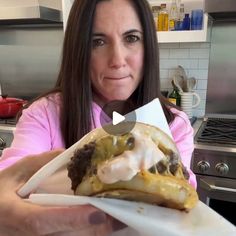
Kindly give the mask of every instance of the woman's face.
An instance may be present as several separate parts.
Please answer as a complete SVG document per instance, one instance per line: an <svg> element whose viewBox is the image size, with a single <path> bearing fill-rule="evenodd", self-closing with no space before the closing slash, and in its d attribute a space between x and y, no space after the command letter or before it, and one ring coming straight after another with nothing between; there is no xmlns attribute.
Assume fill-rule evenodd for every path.
<svg viewBox="0 0 236 236"><path fill-rule="evenodd" d="M108 1L102 1L97 4L95 15L93 30L93 47L91 57L91 78L93 89L94 100L101 105L114 100L127 100L135 90L140 82L143 76L144 45L143 44L143 30L137 14L130 0L110 0Z"/></svg>

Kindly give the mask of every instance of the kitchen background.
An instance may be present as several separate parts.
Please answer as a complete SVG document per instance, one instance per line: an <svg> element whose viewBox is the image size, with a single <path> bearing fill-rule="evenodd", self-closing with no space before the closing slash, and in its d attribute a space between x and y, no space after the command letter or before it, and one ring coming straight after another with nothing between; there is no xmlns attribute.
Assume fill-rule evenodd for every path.
<svg viewBox="0 0 236 236"><path fill-rule="evenodd" d="M235 149L236 139L235 79L235 59L236 11L236 0L182 0L185 4L185 11L189 13L193 9L203 8L203 2L207 3L207 12L214 18L213 22L204 14L203 30L158 32L158 37L160 52L160 67L161 89L171 92L172 88L171 80L179 64L187 71L188 77L195 77L197 81L195 91L201 96L201 104L193 110L193 115L199 117L205 116L203 120L198 118L193 127L197 132L194 138L195 146L192 162L192 169L197 176L199 197L205 203L221 213L225 217L235 224L236 198L236 147ZM39 1L33 0L0 0L0 82L2 86L2 92L10 96L28 99L34 97L52 87L56 80L60 64L61 50L66 19L72 0L44 0L39 3L59 3L58 8L53 11L64 15L64 26L61 18L57 21L40 18L36 18L22 22L21 20L5 20L1 19L5 12L4 6L10 3L21 8L24 3ZM0 151L10 144L15 124L7 126L5 122L1 127L0 146ZM150 0L149 3L170 3L172 0ZM46 6L41 5L38 9L44 10ZM235 119L228 119L229 115ZM46 7L48 11L53 10ZM222 21L224 17L226 21Z"/></svg>

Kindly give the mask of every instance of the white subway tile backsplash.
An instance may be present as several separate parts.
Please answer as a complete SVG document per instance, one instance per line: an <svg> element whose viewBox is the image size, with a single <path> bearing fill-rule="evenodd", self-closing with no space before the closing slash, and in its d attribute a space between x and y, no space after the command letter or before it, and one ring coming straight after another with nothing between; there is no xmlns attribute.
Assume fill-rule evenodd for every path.
<svg viewBox="0 0 236 236"><path fill-rule="evenodd" d="M159 48L163 49L178 48L180 47L180 44L178 43L161 43L157 46L159 46Z"/></svg>
<svg viewBox="0 0 236 236"><path fill-rule="evenodd" d="M205 101L206 103L205 99L201 99L200 102L200 104L194 109L205 109ZM193 104L196 104L196 99L194 96L193 100Z"/></svg>
<svg viewBox="0 0 236 236"><path fill-rule="evenodd" d="M203 80L207 80L208 76L208 70L204 70L200 69L198 70L194 69L193 71L193 69L189 69L188 71L187 69L187 73L189 77L193 77L192 76L196 78L197 79Z"/></svg>
<svg viewBox="0 0 236 236"><path fill-rule="evenodd" d="M204 59L209 59L209 48L205 48L207 49L203 48L203 49L201 48L199 49L189 49L189 58L193 58Z"/></svg>
<svg viewBox="0 0 236 236"><path fill-rule="evenodd" d="M201 100L199 107L196 108L198 109L205 109L206 104L206 100Z"/></svg>
<svg viewBox="0 0 236 236"><path fill-rule="evenodd" d="M171 69L167 72L170 72L168 73L168 77L169 79L170 77L171 81L176 73L176 69Z"/></svg>
<svg viewBox="0 0 236 236"><path fill-rule="evenodd" d="M207 69L208 71L209 65L209 60L207 59L199 59L199 61L198 65L199 69Z"/></svg>
<svg viewBox="0 0 236 236"><path fill-rule="evenodd" d="M160 59L164 59L169 58L169 49L161 49L159 50L160 58Z"/></svg>
<svg viewBox="0 0 236 236"><path fill-rule="evenodd" d="M195 49L206 48L210 48L210 43L200 42L196 42L194 43L180 43L180 48L187 48L191 49L191 48Z"/></svg>
<svg viewBox="0 0 236 236"><path fill-rule="evenodd" d="M200 48L210 48L211 44L208 42L204 42L206 43L200 43Z"/></svg>
<svg viewBox="0 0 236 236"><path fill-rule="evenodd" d="M169 58L175 59L174 58L180 59L183 58L183 59L185 58L189 58L189 49L170 49L169 56Z"/></svg>
<svg viewBox="0 0 236 236"><path fill-rule="evenodd" d="M160 62L160 68L165 69L173 69L177 67L178 65L178 60L176 59L161 59Z"/></svg>
<svg viewBox="0 0 236 236"><path fill-rule="evenodd" d="M206 91L207 87L207 80L198 80L197 83L197 89L201 90L205 89Z"/></svg>
<svg viewBox="0 0 236 236"><path fill-rule="evenodd" d="M195 48L200 48L200 43L180 43L180 48L188 48L186 49Z"/></svg>
<svg viewBox="0 0 236 236"><path fill-rule="evenodd" d="M161 67L160 72L160 77L161 79L165 79L169 78L168 75L168 70L166 69L162 69Z"/></svg>
<svg viewBox="0 0 236 236"><path fill-rule="evenodd" d="M200 90L195 88L194 91L199 94L199 95L202 100L206 100L206 90Z"/></svg>
<svg viewBox="0 0 236 236"><path fill-rule="evenodd" d="M198 69L198 59L190 59L192 60L188 59L178 59L178 65L180 65L185 69Z"/></svg>
<svg viewBox="0 0 236 236"><path fill-rule="evenodd" d="M209 60L210 47L210 43L174 43L170 44L159 44L160 52L160 77L161 89L171 91L172 89L171 81L173 77L175 71L178 65L183 66L186 72L189 77L194 77L198 80L196 86L194 90L199 94L201 98L201 102L198 107L193 109L193 115L198 117L202 117L205 113L206 97L207 84Z"/></svg>
<svg viewBox="0 0 236 236"><path fill-rule="evenodd" d="M172 89L171 80L167 79L162 79L160 82L161 86L161 90L166 90L171 91Z"/></svg>

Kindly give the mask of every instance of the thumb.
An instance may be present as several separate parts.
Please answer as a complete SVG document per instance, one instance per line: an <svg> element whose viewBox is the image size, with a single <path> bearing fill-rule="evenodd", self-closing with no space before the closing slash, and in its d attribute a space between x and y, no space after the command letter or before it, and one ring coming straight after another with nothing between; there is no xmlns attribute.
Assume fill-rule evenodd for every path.
<svg viewBox="0 0 236 236"><path fill-rule="evenodd" d="M25 157L17 162L13 165L4 170L2 174L4 174L4 171L6 176L12 176L9 178L15 177L15 181L17 178L17 182L25 182L35 173L43 166L49 162L65 150L61 149L55 149L57 150L50 151L35 155L30 155Z"/></svg>

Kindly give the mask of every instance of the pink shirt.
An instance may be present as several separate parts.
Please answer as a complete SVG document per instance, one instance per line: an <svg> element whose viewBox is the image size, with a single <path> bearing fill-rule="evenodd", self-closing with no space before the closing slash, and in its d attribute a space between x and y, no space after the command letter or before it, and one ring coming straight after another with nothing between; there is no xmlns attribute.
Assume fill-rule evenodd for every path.
<svg viewBox="0 0 236 236"><path fill-rule="evenodd" d="M14 134L14 139L10 147L4 150L1 159L0 166L0 170L5 168L11 165L20 159L28 155L38 154L40 153L58 148L65 148L60 129L60 94L55 94L50 96L50 98L42 98L34 103L28 108L24 110L22 115L17 124ZM186 166L190 174L190 183L196 188L196 177L190 169L190 164L192 153L194 148L193 139L193 130L186 114L176 109L172 108L172 112L176 114L176 117L170 125L170 129L173 137L181 156L183 164ZM101 126L99 117L102 109L95 103L93 103L92 108L94 116L94 120L93 129Z"/></svg>

